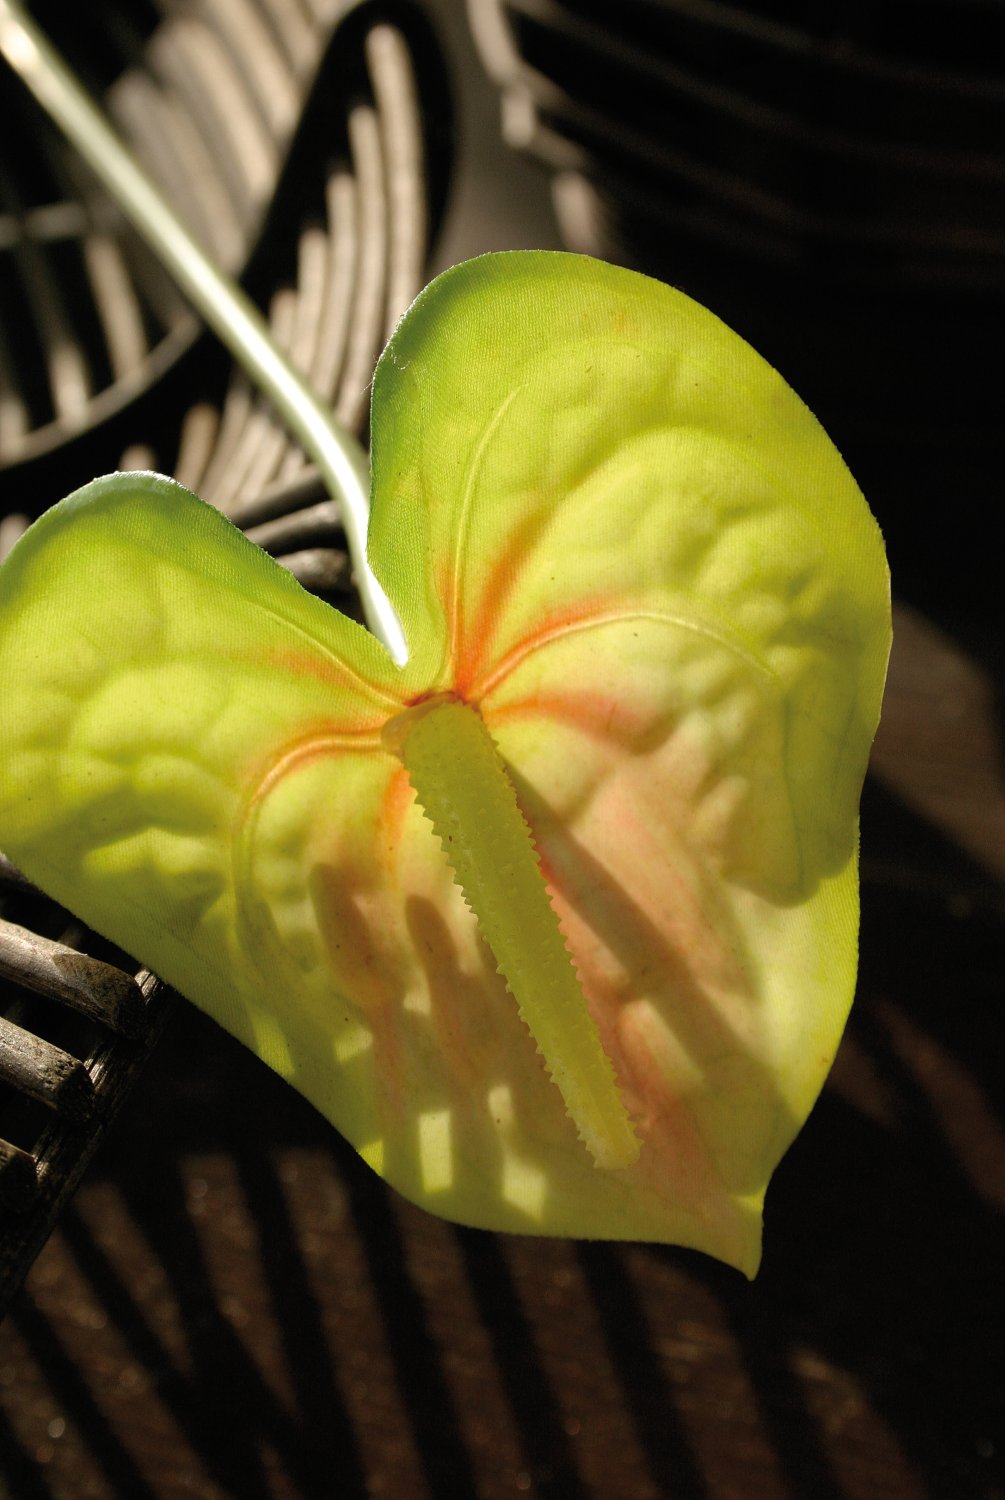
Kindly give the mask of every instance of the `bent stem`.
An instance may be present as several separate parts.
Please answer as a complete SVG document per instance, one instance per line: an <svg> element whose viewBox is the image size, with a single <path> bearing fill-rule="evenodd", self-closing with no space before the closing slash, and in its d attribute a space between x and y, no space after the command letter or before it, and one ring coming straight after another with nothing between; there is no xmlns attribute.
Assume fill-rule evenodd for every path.
<svg viewBox="0 0 1005 1500"><path fill-rule="evenodd" d="M371 570L365 555L369 508L369 466L365 452L354 436L335 421L325 404L279 350L262 315L240 288L208 258L122 143L93 100L41 30L15 0L0 0L0 52L79 152L201 316L274 407L317 466L330 493L341 502L342 519L366 622L400 667L409 654L397 615Z"/></svg>

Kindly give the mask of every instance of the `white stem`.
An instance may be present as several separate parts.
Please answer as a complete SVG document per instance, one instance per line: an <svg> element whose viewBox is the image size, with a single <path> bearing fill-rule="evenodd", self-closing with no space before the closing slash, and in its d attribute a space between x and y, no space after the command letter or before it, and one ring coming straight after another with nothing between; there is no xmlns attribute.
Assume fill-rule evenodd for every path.
<svg viewBox="0 0 1005 1500"><path fill-rule="evenodd" d="M400 666L409 655L399 620L369 566L365 552L369 507L369 466L365 452L353 435L336 423L325 404L275 345L265 319L236 283L217 268L198 245L127 150L81 84L17 0L0 0L0 51L80 153L127 218L141 234L191 303L270 401L318 467L329 490L341 503L342 518L366 622Z"/></svg>

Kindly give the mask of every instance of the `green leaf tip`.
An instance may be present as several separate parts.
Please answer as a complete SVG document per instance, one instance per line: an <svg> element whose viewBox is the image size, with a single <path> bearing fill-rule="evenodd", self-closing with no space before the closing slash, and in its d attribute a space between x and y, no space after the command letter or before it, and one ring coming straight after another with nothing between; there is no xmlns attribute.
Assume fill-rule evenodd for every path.
<svg viewBox="0 0 1005 1500"><path fill-rule="evenodd" d="M33 880L211 1014L310 1099L392 1185L434 1213L495 1230L673 1242L702 1249L753 1275L760 1256L762 1207L769 1178L815 1102L841 1035L856 983L858 799L880 707L890 636L889 580L880 531L833 444L780 376L707 310L650 279L578 256L515 251L459 265L428 286L399 325L375 372L371 427L373 480L367 554L409 641L404 667L368 632L311 596L210 507L160 476L121 474L96 481L43 516L0 567L0 845Z"/></svg>

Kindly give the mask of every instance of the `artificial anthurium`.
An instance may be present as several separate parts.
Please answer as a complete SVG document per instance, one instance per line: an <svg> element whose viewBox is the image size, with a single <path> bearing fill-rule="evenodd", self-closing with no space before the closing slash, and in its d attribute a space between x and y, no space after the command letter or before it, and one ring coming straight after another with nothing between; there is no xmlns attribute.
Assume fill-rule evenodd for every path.
<svg viewBox="0 0 1005 1500"><path fill-rule="evenodd" d="M846 1018L857 971L857 802L879 710L890 636L888 576L879 530L833 445L782 379L713 315L661 283L577 256L517 252L480 258L443 274L412 305L378 364L373 389L370 561L399 614L411 654L400 668L375 636L307 593L215 511L163 476L127 473L96 480L41 517L0 570L0 844L43 888L172 983L305 1094L397 1189L431 1210L465 1223L516 1231L669 1241L700 1248L752 1274L758 1265L765 1184L820 1091Z"/></svg>

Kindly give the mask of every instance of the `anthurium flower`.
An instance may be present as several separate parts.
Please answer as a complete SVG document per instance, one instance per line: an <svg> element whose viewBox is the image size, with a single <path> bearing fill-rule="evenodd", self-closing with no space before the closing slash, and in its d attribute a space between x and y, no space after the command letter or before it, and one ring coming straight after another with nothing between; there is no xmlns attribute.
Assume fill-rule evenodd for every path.
<svg viewBox="0 0 1005 1500"><path fill-rule="evenodd" d="M754 1274L766 1183L822 1087L854 990L857 941L857 802L879 709L890 636L888 577L880 532L833 445L782 379L710 313L660 283L577 256L518 252L482 258L447 271L415 301L378 364L373 390L370 561L400 615L411 654L404 668L364 629L311 596L215 511L161 476L121 473L92 483L42 516L0 570L0 844L43 888L168 980L304 1093L395 1188L430 1210L465 1223L515 1231L668 1241L700 1248Z"/></svg>

